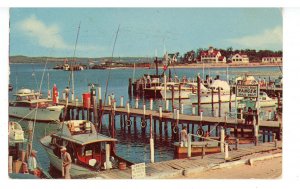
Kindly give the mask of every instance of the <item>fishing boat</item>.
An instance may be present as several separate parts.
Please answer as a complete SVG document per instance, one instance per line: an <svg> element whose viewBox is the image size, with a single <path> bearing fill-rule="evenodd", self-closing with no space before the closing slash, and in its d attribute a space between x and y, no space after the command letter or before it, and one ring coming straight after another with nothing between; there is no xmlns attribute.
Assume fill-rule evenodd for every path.
<svg viewBox="0 0 300 189"><path fill-rule="evenodd" d="M192 94L196 94L197 92L197 83L186 83L182 84L180 93L179 90L179 83L177 83L173 85L174 87L174 99L179 99L179 92L180 94L180 98L183 99L189 99L189 95ZM160 89L160 93L162 97L162 98L171 99L172 99L172 87L169 85L166 90L166 95L165 93L163 85L161 91ZM208 90L201 82L201 93L206 93Z"/></svg>
<svg viewBox="0 0 300 189"><path fill-rule="evenodd" d="M26 153L29 154L30 152L29 147L28 149L29 140L24 137L24 132L20 124L16 122L9 122L8 125L8 143L9 141L8 156L9 160L8 164L9 170L8 170L10 178L23 179L47 178L48 176L47 175L39 165L37 165L37 170L34 174L28 171L28 167L26 161Z"/></svg>
<svg viewBox="0 0 300 189"><path fill-rule="evenodd" d="M201 99L201 104L209 104L213 102L216 103L220 102L218 101L225 102L232 102L236 100L238 101L243 99L243 97L236 97L236 95L234 94L230 94L230 88L229 84L225 81L219 80L214 80L205 93L201 93L200 101ZM198 95L194 93L191 93L189 96L189 100L191 104L194 104L198 102ZM219 98L218 89L220 89L220 100Z"/></svg>
<svg viewBox="0 0 300 189"><path fill-rule="evenodd" d="M59 121L59 117L64 106L57 105L55 106L51 105L51 100L46 99L42 98L40 93L36 93L33 91L29 89L21 89L17 91L17 92L14 96L17 98L13 101L9 102L9 116L18 118L22 118L28 120L44 121L46 122L55 121ZM35 110L37 111L35 114Z"/></svg>
<svg viewBox="0 0 300 189"><path fill-rule="evenodd" d="M66 147L67 151L70 155L72 160L72 165L70 170L70 174L72 178L78 178L83 175L87 175L95 173L112 168L118 168L119 163L124 163L128 166L133 164L117 156L114 151L113 148L117 139L113 138L100 134L98 134L94 126L90 121L82 120L71 120L63 122L59 132L54 134L46 136L40 140L42 145L46 151L50 160L50 164L57 170L61 172L62 170L62 163L61 154L60 150L62 146Z"/></svg>
<svg viewBox="0 0 300 189"><path fill-rule="evenodd" d="M271 98L265 93L267 92L260 92L259 97L259 105L261 108L266 107L273 107L277 106L278 100L276 99ZM254 99L246 99L242 100L239 104L239 108L250 107L252 107L254 110L256 106L256 99L252 98Z"/></svg>

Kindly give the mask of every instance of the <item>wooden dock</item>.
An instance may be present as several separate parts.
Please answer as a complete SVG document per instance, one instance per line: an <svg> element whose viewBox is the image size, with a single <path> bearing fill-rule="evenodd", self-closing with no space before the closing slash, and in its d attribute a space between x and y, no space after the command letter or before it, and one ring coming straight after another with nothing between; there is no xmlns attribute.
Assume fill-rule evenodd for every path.
<svg viewBox="0 0 300 189"><path fill-rule="evenodd" d="M240 148L237 150L229 151L230 160L224 161L224 153L220 153L212 154L207 155L202 158L202 156L198 156L189 158L181 159L176 159L168 161L154 163L150 163L146 164L146 177L143 179L161 179L172 178L176 176L180 176L185 175L192 172L197 173L224 166L227 162L237 162L238 160L249 161L245 156L266 152L273 152L280 153L282 149L282 143L278 140L276 148L274 142L266 143L262 143L257 146L246 147ZM127 168L126 170L115 169L101 172L97 176L93 175L93 178L100 179L131 179L131 169Z"/></svg>

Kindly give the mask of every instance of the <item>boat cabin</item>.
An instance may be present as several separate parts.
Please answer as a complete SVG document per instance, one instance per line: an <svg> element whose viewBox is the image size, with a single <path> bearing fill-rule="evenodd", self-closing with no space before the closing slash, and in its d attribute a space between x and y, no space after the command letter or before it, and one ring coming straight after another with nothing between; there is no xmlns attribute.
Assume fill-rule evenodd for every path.
<svg viewBox="0 0 300 189"><path fill-rule="evenodd" d="M49 107L51 100L45 99L41 99L41 94L39 93L34 93L36 92L29 90L31 89L19 89L16 94L13 95L17 97L16 98L15 101L10 102L9 105L12 106L19 107L23 107L36 108L37 105L38 107L39 108L45 108Z"/></svg>
<svg viewBox="0 0 300 189"><path fill-rule="evenodd" d="M64 122L62 130L55 134L51 134L51 140L50 144L53 148L53 153L59 158L61 158L61 151L60 153L61 146L65 146L72 159L72 162L76 164L95 171L113 167L115 162L115 155L112 147L117 140L101 134L98 134L94 126L91 122L84 120L73 120Z"/></svg>

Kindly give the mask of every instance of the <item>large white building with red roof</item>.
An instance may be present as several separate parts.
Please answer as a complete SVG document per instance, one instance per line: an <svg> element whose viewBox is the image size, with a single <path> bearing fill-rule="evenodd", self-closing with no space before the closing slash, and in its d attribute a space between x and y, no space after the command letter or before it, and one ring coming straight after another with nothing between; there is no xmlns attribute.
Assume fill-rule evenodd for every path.
<svg viewBox="0 0 300 189"><path fill-rule="evenodd" d="M200 54L201 59L201 63L226 63L226 57L221 55L220 51L217 50L212 47L208 47L210 48L206 51L202 51Z"/></svg>

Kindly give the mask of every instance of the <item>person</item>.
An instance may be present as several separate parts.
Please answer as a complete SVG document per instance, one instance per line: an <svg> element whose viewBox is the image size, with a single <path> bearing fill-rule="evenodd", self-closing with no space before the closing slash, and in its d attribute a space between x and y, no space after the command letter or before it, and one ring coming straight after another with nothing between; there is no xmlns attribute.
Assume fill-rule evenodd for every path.
<svg viewBox="0 0 300 189"><path fill-rule="evenodd" d="M249 107L248 110L248 118L247 116L248 120L248 124L253 124L253 111L251 107Z"/></svg>
<svg viewBox="0 0 300 189"><path fill-rule="evenodd" d="M37 167L37 163L36 156L37 151L33 150L32 150L29 157L28 158L28 166L29 172L30 174L39 175L39 171Z"/></svg>
<svg viewBox="0 0 300 189"><path fill-rule="evenodd" d="M71 178L70 176L71 162L72 162L70 154L66 151L66 147L62 147L61 150L62 159L63 163L62 164L62 168L64 175L63 175L65 179L69 179Z"/></svg>
<svg viewBox="0 0 300 189"><path fill-rule="evenodd" d="M186 148L187 146L187 142L188 138L187 133L186 126L183 126L183 127L180 133L180 140L181 144L183 144Z"/></svg>

